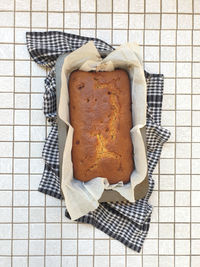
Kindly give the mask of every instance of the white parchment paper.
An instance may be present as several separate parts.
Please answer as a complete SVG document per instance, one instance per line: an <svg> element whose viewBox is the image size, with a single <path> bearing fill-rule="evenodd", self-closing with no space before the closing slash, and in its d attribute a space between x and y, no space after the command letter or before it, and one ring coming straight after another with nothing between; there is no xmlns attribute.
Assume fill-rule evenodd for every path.
<svg viewBox="0 0 200 267"><path fill-rule="evenodd" d="M72 220L75 220L91 211L95 210L100 205L98 201L103 193L104 189L110 189L118 191L122 196L131 202L135 202L134 191L135 186L140 183L145 179L147 171L147 162L144 142L141 134L140 129L144 127L146 123L146 83L142 63L142 59L140 53L140 49L138 45L131 43L124 44L109 54L106 58L102 59L93 42L91 41L80 48L71 53L65 58L61 75L61 91L58 112L59 117L65 122L68 127L68 132L65 143L62 168L61 187L64 195L66 206ZM134 154L135 170L131 173L130 182L126 184L120 183L109 185L107 178L97 177L87 182L81 182L73 177L73 166L71 154L73 135L73 128L70 124L69 107L68 80L71 72L77 69L85 71L111 71L117 68L125 69L128 72L131 84L132 110L132 115L133 127L130 132L134 149Z"/></svg>

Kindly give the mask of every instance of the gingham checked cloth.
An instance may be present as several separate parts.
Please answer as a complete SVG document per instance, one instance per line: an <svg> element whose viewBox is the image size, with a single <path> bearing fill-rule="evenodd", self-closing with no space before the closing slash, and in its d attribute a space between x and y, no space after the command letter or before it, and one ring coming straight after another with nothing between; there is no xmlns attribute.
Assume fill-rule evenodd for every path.
<svg viewBox="0 0 200 267"><path fill-rule="evenodd" d="M133 204L127 201L114 203L101 203L97 209L78 219L77 221L91 224L111 237L121 242L126 246L138 252L140 252L149 229L152 210L152 206L148 202L150 196L154 187L154 181L152 178L153 171L160 157L163 144L167 141L170 136L170 132L161 126L161 115L163 92L164 78L162 74L150 74L145 72L147 87L147 104L148 102L146 128L149 189L146 197L137 201ZM57 113L56 108L56 94L55 67L56 60L62 53L71 52L86 43L90 40L94 40L95 45L99 51L113 50L114 48L100 39L87 37L55 31L48 32L26 32L26 38L28 50L33 60L40 65L51 68L45 80L44 107L44 113L47 119L51 124L51 130L45 142L42 155L45 162L45 166L42 178L38 189L39 191L59 199L62 198L60 185L59 170L58 132L56 120ZM69 214L66 209L66 217L70 218Z"/></svg>

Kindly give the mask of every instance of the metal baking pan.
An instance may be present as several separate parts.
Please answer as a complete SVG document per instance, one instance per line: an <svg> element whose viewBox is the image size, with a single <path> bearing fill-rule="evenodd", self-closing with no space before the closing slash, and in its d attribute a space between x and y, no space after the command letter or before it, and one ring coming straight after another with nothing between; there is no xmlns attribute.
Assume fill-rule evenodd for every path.
<svg viewBox="0 0 200 267"><path fill-rule="evenodd" d="M59 155L60 177L62 177L62 165L63 153L68 130L66 125L57 115L58 131L58 137L59 151ZM57 108L59 105L60 94L61 84L61 74L63 63L65 58L70 53L67 53L62 55L57 59L56 66L56 86L57 104ZM103 194L99 200L99 202L117 202L126 201L126 199L120 195L117 191L111 190L104 190ZM137 200L143 198L147 193L149 185L148 180L148 176L146 176L146 177L141 183L136 186L134 190L135 198ZM145 127L141 129L141 133L146 147L146 127ZM106 57L110 52L103 52L99 51L101 55L102 58Z"/></svg>

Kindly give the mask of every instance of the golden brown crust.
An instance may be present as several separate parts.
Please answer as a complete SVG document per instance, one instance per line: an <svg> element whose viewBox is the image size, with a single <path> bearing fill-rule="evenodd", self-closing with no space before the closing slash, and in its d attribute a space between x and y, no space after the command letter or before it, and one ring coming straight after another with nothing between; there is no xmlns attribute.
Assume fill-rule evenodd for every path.
<svg viewBox="0 0 200 267"><path fill-rule="evenodd" d="M123 70L116 70L109 72L86 72L77 70L70 75L69 84L70 108L70 122L74 129L72 152L73 169L75 178L82 181L88 181L96 177L106 177L111 185L120 181L127 183L134 168L133 158L132 143L130 135L130 130L132 126L130 84L128 74Z"/></svg>

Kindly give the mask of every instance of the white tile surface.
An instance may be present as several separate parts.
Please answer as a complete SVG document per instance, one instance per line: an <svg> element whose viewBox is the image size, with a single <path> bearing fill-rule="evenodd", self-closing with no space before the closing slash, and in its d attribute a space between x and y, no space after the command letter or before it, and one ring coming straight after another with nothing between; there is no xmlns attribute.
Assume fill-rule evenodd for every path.
<svg viewBox="0 0 200 267"><path fill-rule="evenodd" d="M198 0L137 0L106 0L89 1L83 0L58 1L52 0L9 0L0 2L1 19L0 24L0 128L0 234L0 266L7 267L65 266L110 267L128 267L132 266L143 267L199 267L200 227L200 155L200 55L199 43L200 37L200 4ZM137 254L90 225L73 223L64 217L64 204L60 201L36 191L43 171L44 165L41 154L45 137L49 131L43 113L44 78L47 70L38 66L35 62L31 61L26 46L25 31L58 30L100 38L116 46L129 41L141 44L146 68L149 72L162 72L165 77L162 124L172 132L169 142L163 150L160 163L155 170L156 190L149 201L154 205L151 228L142 252ZM11 250L13 255L11 264Z"/></svg>

